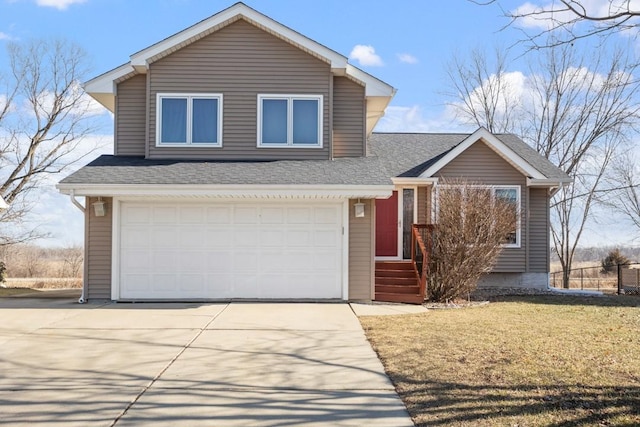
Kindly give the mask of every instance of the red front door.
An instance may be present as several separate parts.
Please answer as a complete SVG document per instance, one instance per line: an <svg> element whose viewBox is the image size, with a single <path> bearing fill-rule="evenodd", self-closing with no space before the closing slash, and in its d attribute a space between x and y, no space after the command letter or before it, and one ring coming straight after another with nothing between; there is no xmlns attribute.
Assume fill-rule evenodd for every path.
<svg viewBox="0 0 640 427"><path fill-rule="evenodd" d="M396 257L398 253L398 192L394 191L392 196L387 199L378 199L375 201L376 213L376 256L387 257Z"/></svg>

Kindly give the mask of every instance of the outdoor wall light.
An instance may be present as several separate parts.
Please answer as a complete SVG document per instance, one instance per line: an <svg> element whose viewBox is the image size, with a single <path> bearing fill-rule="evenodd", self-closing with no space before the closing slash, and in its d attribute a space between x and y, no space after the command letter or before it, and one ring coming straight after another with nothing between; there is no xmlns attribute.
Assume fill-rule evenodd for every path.
<svg viewBox="0 0 640 427"><path fill-rule="evenodd" d="M96 217L104 217L106 214L106 205L104 201L103 202L100 196L97 201L92 204L95 214Z"/></svg>
<svg viewBox="0 0 640 427"><path fill-rule="evenodd" d="M355 216L357 218L361 218L365 217L365 204L360 201L358 198L358 202L354 204Z"/></svg>

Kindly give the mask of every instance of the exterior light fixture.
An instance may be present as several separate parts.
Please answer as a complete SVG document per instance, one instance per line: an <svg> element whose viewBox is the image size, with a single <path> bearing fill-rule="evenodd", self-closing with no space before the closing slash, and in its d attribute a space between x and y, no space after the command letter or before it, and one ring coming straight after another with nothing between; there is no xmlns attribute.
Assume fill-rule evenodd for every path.
<svg viewBox="0 0 640 427"><path fill-rule="evenodd" d="M358 202L354 204L355 216L357 218L361 218L365 217L365 204L360 201L358 198Z"/></svg>
<svg viewBox="0 0 640 427"><path fill-rule="evenodd" d="M106 205L104 201L103 202L101 197L98 197L98 201L92 203L96 217L104 217L106 214Z"/></svg>

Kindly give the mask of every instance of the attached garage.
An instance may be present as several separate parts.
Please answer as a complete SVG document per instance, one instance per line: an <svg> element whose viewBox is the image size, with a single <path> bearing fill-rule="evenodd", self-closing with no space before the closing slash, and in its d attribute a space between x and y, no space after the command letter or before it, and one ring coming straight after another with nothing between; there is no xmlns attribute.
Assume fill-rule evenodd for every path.
<svg viewBox="0 0 640 427"><path fill-rule="evenodd" d="M345 203L333 201L321 202L311 200L291 202L187 202L183 199L174 201L119 201L114 212L114 260L112 298L116 300L171 300L244 298L252 299L346 299L343 283L344 258L343 216L345 212Z"/></svg>

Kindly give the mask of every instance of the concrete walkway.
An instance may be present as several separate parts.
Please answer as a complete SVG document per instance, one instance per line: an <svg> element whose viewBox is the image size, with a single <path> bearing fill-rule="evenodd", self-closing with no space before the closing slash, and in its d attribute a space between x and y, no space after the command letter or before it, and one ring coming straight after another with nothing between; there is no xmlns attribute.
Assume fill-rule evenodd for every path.
<svg viewBox="0 0 640 427"><path fill-rule="evenodd" d="M3 299L0 304L3 319L0 329L0 425L131 426L242 426L252 425L285 426L413 426L411 420L365 336L356 317L348 304L271 304L266 303L200 304L130 304L80 305L68 300Z"/></svg>

